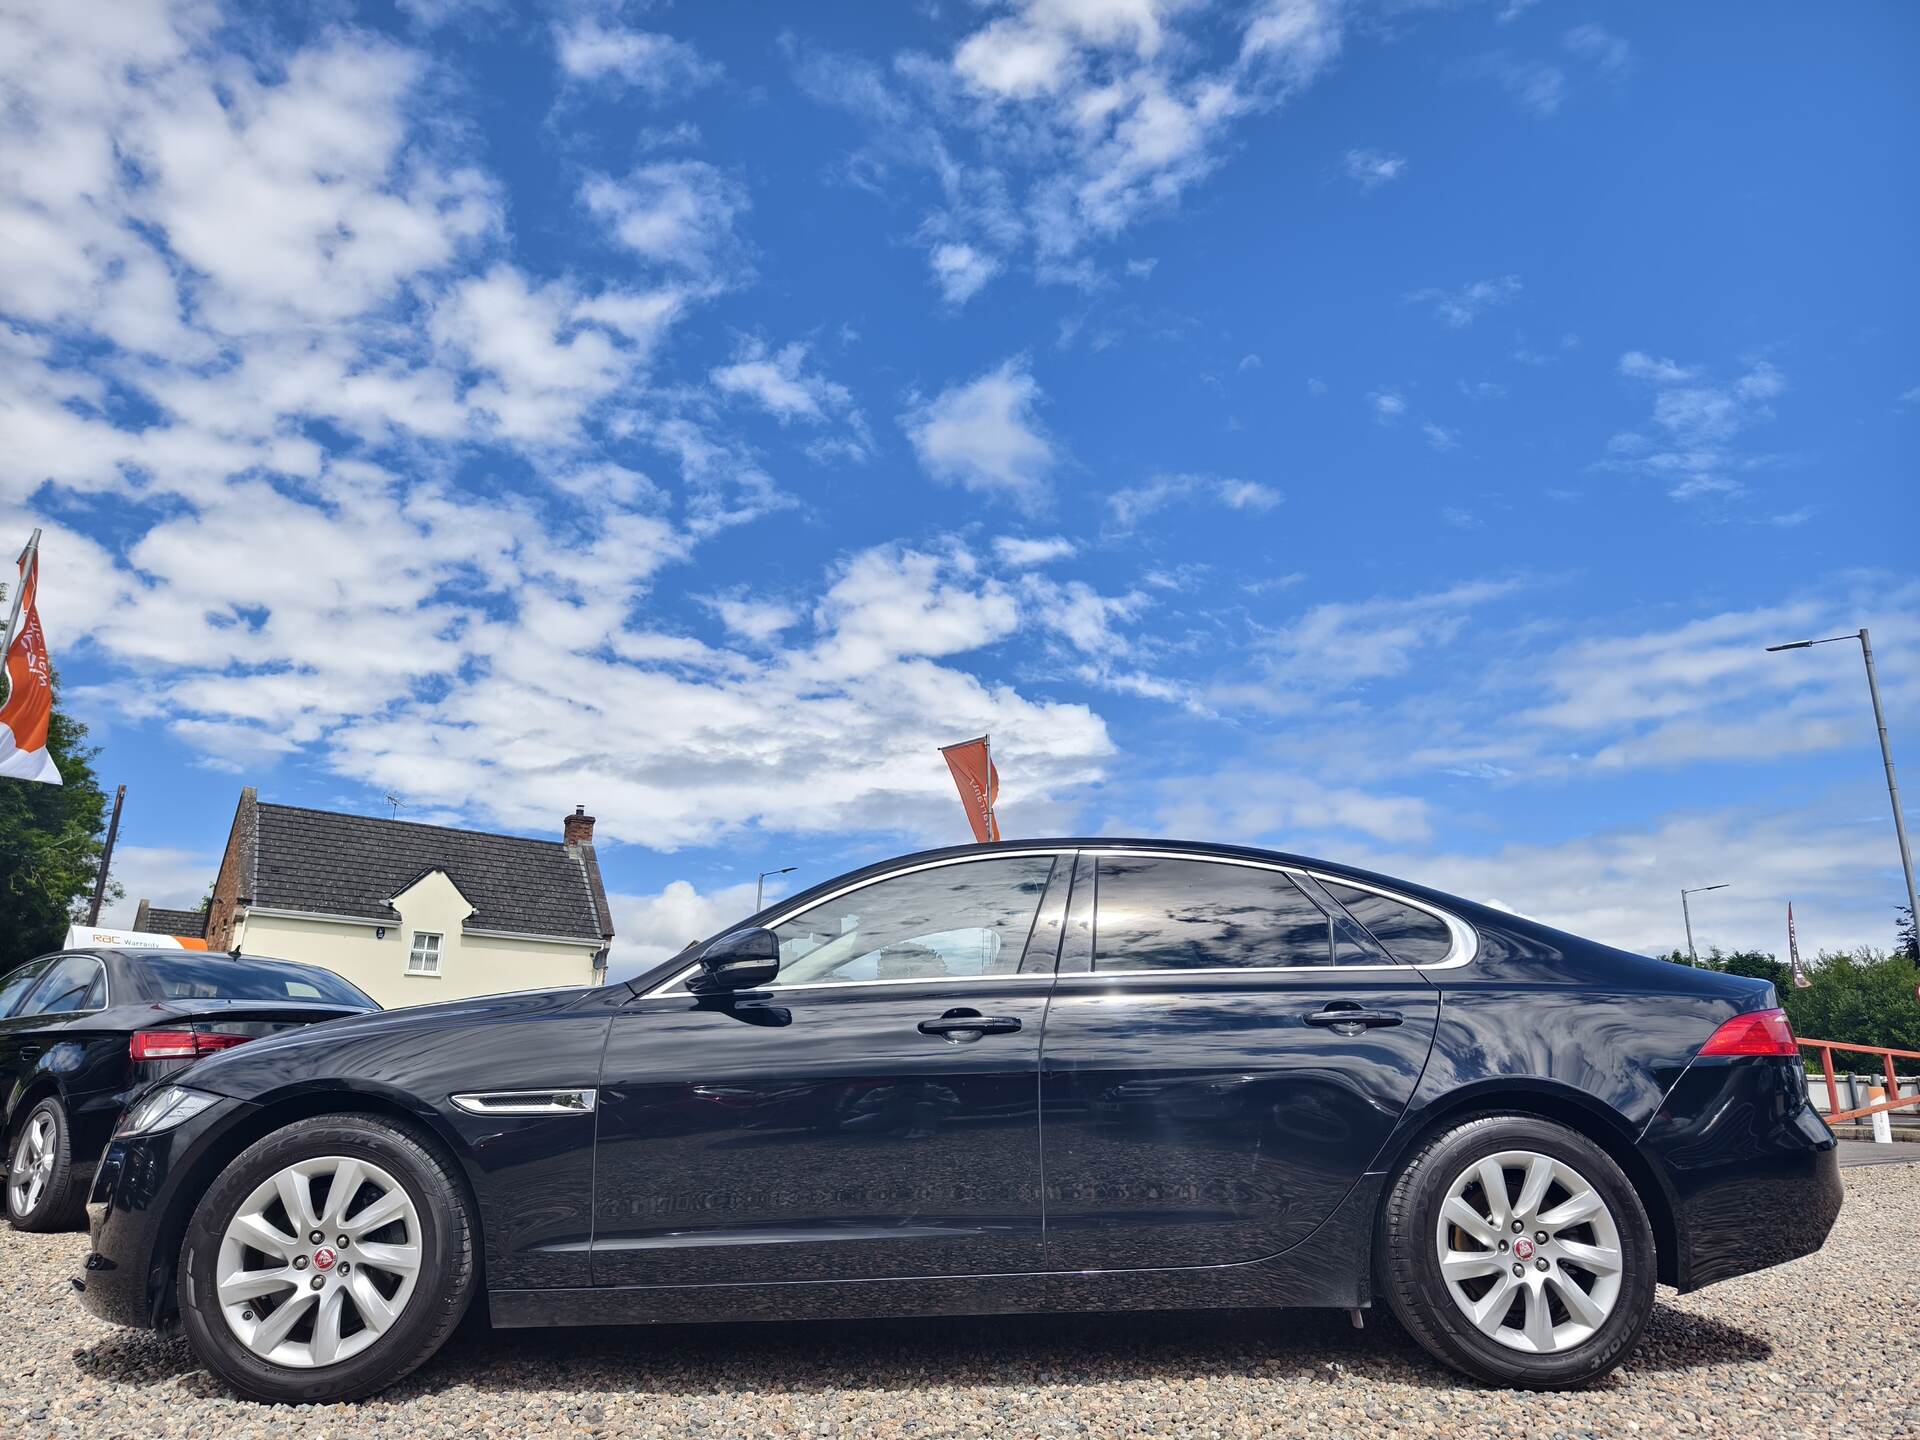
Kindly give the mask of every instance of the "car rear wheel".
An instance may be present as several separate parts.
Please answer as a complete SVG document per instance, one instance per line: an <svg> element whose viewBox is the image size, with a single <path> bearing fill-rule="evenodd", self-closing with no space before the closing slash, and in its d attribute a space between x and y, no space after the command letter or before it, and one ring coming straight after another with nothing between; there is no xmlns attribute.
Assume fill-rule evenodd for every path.
<svg viewBox="0 0 1920 1440"><path fill-rule="evenodd" d="M1389 1191L1381 1222L1380 1251L1383 1285L1392 1311L1430 1353L1467 1374L1491 1383L1537 1389L1562 1389L1592 1380L1616 1367L1637 1343L1653 1305L1656 1251L1646 1213L1631 1183L1607 1153L1572 1129L1536 1117L1507 1115L1478 1117L1436 1136L1406 1163Z"/></svg>
<svg viewBox="0 0 1920 1440"><path fill-rule="evenodd" d="M198 1356L233 1388L250 1398L297 1403L334 1401L367 1394L398 1381L433 1355L465 1314L475 1283L473 1229L462 1187L433 1147L398 1126L365 1115L334 1115L299 1121L256 1142L223 1170L190 1220L180 1269L179 1299L184 1328Z"/></svg>
<svg viewBox="0 0 1920 1440"><path fill-rule="evenodd" d="M6 1197L8 1217L16 1231L50 1232L77 1228L83 1211L86 1196L73 1171L68 1118L58 1099L48 1097L33 1105L15 1133L13 1151L10 1157Z"/></svg>

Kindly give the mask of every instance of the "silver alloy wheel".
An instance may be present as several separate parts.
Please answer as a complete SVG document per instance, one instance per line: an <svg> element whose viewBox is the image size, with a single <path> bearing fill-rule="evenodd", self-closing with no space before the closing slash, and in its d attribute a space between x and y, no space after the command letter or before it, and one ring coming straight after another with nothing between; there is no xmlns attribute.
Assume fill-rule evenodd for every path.
<svg viewBox="0 0 1920 1440"><path fill-rule="evenodd" d="M218 1306L231 1330L253 1353L276 1365L309 1369L340 1363L368 1348L400 1318L414 1290L422 1261L422 1225L414 1202L389 1171L358 1157L324 1156L295 1162L258 1185L241 1204L223 1233L216 1266Z"/></svg>
<svg viewBox="0 0 1920 1440"><path fill-rule="evenodd" d="M1514 1350L1539 1354L1562 1353L1590 1339L1611 1315L1621 1291L1623 1264L1620 1228L1601 1194L1565 1161L1532 1151L1505 1151L1474 1162L1455 1178L1440 1209L1435 1238L1441 1274L1456 1305L1483 1334Z"/></svg>
<svg viewBox="0 0 1920 1440"><path fill-rule="evenodd" d="M32 1116L23 1131L14 1156L10 1176L10 1197L14 1216L24 1218L37 1206L55 1169L57 1140L53 1116L44 1110Z"/></svg>

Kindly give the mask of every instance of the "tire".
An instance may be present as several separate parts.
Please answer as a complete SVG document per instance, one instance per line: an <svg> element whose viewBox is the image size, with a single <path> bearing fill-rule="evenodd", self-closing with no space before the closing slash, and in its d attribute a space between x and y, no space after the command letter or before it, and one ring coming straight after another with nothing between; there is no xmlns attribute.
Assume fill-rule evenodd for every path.
<svg viewBox="0 0 1920 1440"><path fill-rule="evenodd" d="M73 1167L68 1118L60 1100L48 1096L34 1104L12 1133L6 1200L8 1220L17 1231L44 1233L77 1229L83 1214L87 1194Z"/></svg>
<svg viewBox="0 0 1920 1440"><path fill-rule="evenodd" d="M476 1287L475 1232L464 1189L435 1146L399 1126L367 1115L340 1114L298 1121L255 1142L223 1170L194 1211L184 1238L177 1288L182 1325L195 1354L236 1392L267 1402L322 1403L364 1396L396 1383L436 1353L466 1313Z"/></svg>
<svg viewBox="0 0 1920 1440"><path fill-rule="evenodd" d="M1386 1194L1377 1246L1382 1287L1395 1316L1432 1356L1477 1380L1506 1387L1551 1390L1580 1386L1610 1372L1635 1348L1651 1312L1656 1287L1656 1252L1647 1213L1631 1183L1608 1154L1575 1130L1524 1114L1474 1117L1434 1137L1405 1163ZM1486 1199L1496 1178L1505 1191L1495 1203Z"/></svg>

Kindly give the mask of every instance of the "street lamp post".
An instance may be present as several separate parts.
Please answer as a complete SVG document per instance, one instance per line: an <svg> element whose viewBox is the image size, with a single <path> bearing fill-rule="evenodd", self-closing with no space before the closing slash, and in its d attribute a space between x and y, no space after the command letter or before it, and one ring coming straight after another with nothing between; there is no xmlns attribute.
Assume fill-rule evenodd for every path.
<svg viewBox="0 0 1920 1440"><path fill-rule="evenodd" d="M1815 645L1857 639L1861 646L1870 696L1875 718L1909 903L1909 914L1920 914L1920 897L1917 893L1912 857L1898 790L1894 764L1876 674L1868 629L1862 627L1857 633L1814 640L1808 640L1766 647L1769 652L1808 648Z"/></svg>
<svg viewBox="0 0 1920 1440"><path fill-rule="evenodd" d="M756 882L756 894L755 911L756 915L763 907L763 894L764 880L770 876L776 876L790 873L798 867L788 866L779 869L760 872Z"/></svg>
<svg viewBox="0 0 1920 1440"><path fill-rule="evenodd" d="M1722 888L1729 888L1731 881L1702 887L1684 888L1680 890L1690 963L1696 968L1698 964L1691 927L1688 900L1689 895L1693 893L1701 893Z"/></svg>

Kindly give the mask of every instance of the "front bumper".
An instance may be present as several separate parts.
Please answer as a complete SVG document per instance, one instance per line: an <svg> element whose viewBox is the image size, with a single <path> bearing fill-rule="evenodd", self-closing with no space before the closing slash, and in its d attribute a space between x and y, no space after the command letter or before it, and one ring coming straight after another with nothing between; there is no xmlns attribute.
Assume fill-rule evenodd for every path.
<svg viewBox="0 0 1920 1440"><path fill-rule="evenodd" d="M1797 1259L1822 1248L1844 1200L1835 1140L1808 1097L1805 1073L1798 1060L1750 1057L1696 1059L1671 1091L1642 1138L1642 1149L1664 1172L1674 1224L1675 1255L1661 1276L1685 1291Z"/></svg>
<svg viewBox="0 0 1920 1440"><path fill-rule="evenodd" d="M84 1308L101 1320L141 1328L163 1327L172 1318L174 1269L192 1205L211 1177L202 1162L218 1155L226 1137L256 1107L241 1101L223 1100L190 1120L159 1134L110 1141L95 1174L88 1207L91 1246L82 1274L73 1281Z"/></svg>

